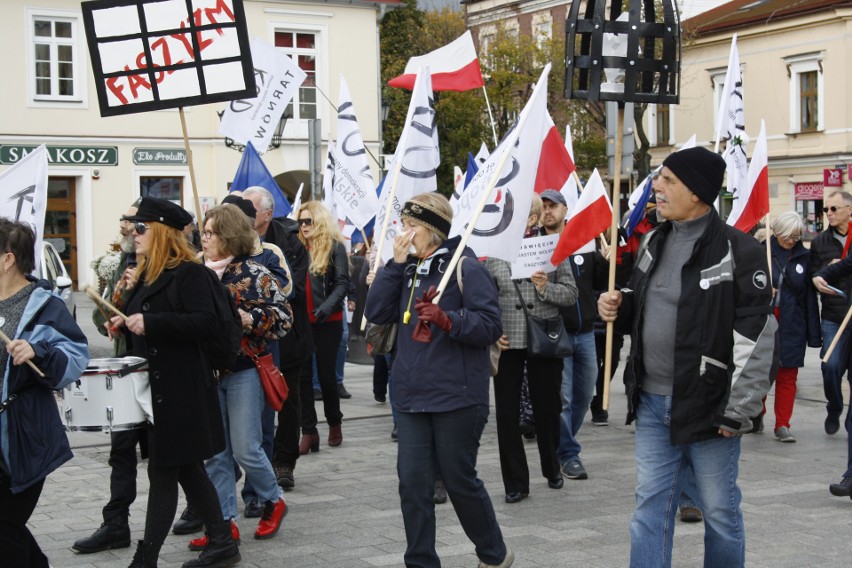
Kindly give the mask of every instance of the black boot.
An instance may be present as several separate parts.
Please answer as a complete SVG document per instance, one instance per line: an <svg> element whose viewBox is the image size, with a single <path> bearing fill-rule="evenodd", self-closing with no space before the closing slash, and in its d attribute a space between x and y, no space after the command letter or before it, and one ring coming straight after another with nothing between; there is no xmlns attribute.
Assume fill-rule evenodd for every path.
<svg viewBox="0 0 852 568"><path fill-rule="evenodd" d="M161 546L156 546L141 540L138 543L137 548L132 561L128 568L157 568L158 556Z"/></svg>
<svg viewBox="0 0 852 568"><path fill-rule="evenodd" d="M208 527L209 540L207 545L198 557L183 564L183 568L216 568L232 566L240 562L241 558L238 547L232 536L229 522L224 520L216 523L215 527Z"/></svg>
<svg viewBox="0 0 852 568"><path fill-rule="evenodd" d="M130 547L130 530L126 519L112 519L105 522L89 537L77 540L72 546L72 549L81 554L86 554L95 553L110 549L125 548Z"/></svg>
<svg viewBox="0 0 852 568"><path fill-rule="evenodd" d="M203 527L203 522L192 507L187 506L180 516L179 520L174 523L173 528L173 533L177 535L182 535L195 533L201 531Z"/></svg>

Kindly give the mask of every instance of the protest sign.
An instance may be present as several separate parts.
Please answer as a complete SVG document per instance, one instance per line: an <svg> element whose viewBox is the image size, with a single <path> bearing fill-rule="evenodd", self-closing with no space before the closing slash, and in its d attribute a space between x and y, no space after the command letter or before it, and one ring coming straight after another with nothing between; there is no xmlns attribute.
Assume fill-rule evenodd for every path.
<svg viewBox="0 0 852 568"><path fill-rule="evenodd" d="M35 246L35 254L36 266L40 266L44 224L47 205L48 153L45 145L41 145L35 150L29 153L14 165L0 174L0 216L11 220L24 222L32 227L36 237Z"/></svg>
<svg viewBox="0 0 852 568"><path fill-rule="evenodd" d="M110 116L248 98L257 96L242 0L94 0L81 3L84 22L101 115Z"/></svg>
<svg viewBox="0 0 852 568"><path fill-rule="evenodd" d="M219 133L243 145L250 141L258 152L264 153L270 144L274 132L287 106L307 76L305 72L299 68L295 61L273 46L255 37L251 44L251 54L257 91L257 96L249 99L237 99L230 102L223 113L219 129Z"/></svg>
<svg viewBox="0 0 852 568"><path fill-rule="evenodd" d="M511 275L512 279L529 278L535 271L542 270L547 273L554 271L557 267L550 263L550 259L559 239L559 233L526 238L522 240L521 247L515 260L511 265Z"/></svg>

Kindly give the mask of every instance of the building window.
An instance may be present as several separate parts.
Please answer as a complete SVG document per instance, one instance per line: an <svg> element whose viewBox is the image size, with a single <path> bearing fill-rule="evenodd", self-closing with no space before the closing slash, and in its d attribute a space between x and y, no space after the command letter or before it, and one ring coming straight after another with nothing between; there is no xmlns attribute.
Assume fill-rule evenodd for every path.
<svg viewBox="0 0 852 568"><path fill-rule="evenodd" d="M790 79L789 85L790 91L790 121L791 133L823 131L825 127L823 122L824 110L824 74L822 70L823 52L816 52L784 58Z"/></svg>
<svg viewBox="0 0 852 568"><path fill-rule="evenodd" d="M817 130L818 102L819 97L817 71L810 71L799 74L800 92L800 131L804 132Z"/></svg>
<svg viewBox="0 0 852 568"><path fill-rule="evenodd" d="M36 14L30 14L28 34L31 40L29 73L32 98L37 101L80 101L82 97L83 74L81 68L82 55L79 46L81 39L77 18L73 17Z"/></svg>
<svg viewBox="0 0 852 568"><path fill-rule="evenodd" d="M670 144L670 132L671 128L670 113L670 105L656 105L656 141L658 146L665 146Z"/></svg>
<svg viewBox="0 0 852 568"><path fill-rule="evenodd" d="M318 117L317 98L317 34L303 31L274 31L274 44L298 64L298 65L307 75L297 94L288 106L285 112L294 119L310 119Z"/></svg>

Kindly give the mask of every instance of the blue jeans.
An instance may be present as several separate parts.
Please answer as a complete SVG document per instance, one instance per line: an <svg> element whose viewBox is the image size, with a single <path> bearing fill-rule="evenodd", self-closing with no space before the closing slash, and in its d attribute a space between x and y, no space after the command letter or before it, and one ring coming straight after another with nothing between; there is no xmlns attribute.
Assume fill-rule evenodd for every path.
<svg viewBox="0 0 852 568"><path fill-rule="evenodd" d="M595 394L596 381L598 373L594 335L592 331L568 335L572 338L574 348L572 356L565 358L562 380L562 408L560 430L560 441L557 455L561 465L571 460L578 458L581 448L576 438Z"/></svg>
<svg viewBox="0 0 852 568"><path fill-rule="evenodd" d="M672 445L670 439L671 397L642 392L637 410L636 429L636 451L637 473L636 508L630 524L631 550L630 566L637 568L659 567L666 568L670 566L676 513L682 490L686 481L688 465L692 465L696 492L703 512L705 527L704 568L737 568L745 565L745 534L741 507L741 493L737 483L740 437L725 438L721 437L685 445Z"/></svg>
<svg viewBox="0 0 852 568"><path fill-rule="evenodd" d="M407 542L405 565L410 568L436 568L441 566L435 547L436 532L435 505L433 500L436 466L443 480L459 521L468 538L474 543L477 557L487 564L500 564L505 558L506 548L489 495L477 474L476 465L481 436L486 423L489 409L487 405L478 405L447 412L429 413L398 413L399 442L397 466L399 481L399 492Z"/></svg>
<svg viewBox="0 0 852 568"><path fill-rule="evenodd" d="M216 489L222 509L223 516L226 520L237 516L236 483L233 461L236 460L246 473L246 477L251 480L251 486L257 494L258 502L277 501L281 495L270 461L262 447L261 415L265 402L257 370L252 368L227 375L218 387L218 391L226 442L225 450L206 461L206 469Z"/></svg>
<svg viewBox="0 0 852 568"><path fill-rule="evenodd" d="M843 398L841 388L843 376L849 368L849 359L848 349L850 333L850 328L846 328L827 363L822 363L821 367L823 378L824 393L827 400L826 410L829 416L840 417L843 410ZM819 355L822 358L833 340L839 328L839 324L826 320L822 320L823 345Z"/></svg>

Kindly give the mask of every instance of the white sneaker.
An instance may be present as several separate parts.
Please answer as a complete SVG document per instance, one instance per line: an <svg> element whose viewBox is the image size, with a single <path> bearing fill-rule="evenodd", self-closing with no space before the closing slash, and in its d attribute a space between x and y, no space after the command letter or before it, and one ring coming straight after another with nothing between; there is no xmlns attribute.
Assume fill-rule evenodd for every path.
<svg viewBox="0 0 852 568"><path fill-rule="evenodd" d="M774 430L775 435L777 439L781 442L790 443L795 443L797 439L793 436L788 427L781 427Z"/></svg>
<svg viewBox="0 0 852 568"><path fill-rule="evenodd" d="M506 544L506 554L503 561L499 564L495 565L487 564L481 561L478 565L478 568L507 568L511 567L514 561L515 557L513 551Z"/></svg>

